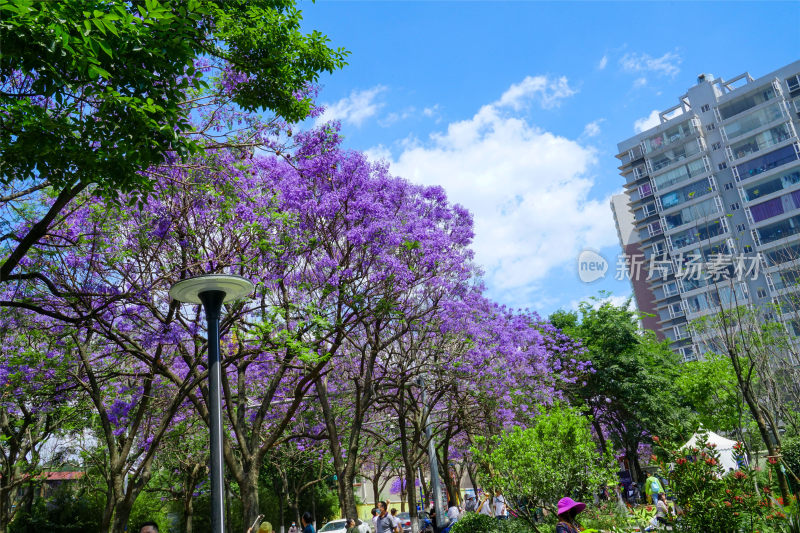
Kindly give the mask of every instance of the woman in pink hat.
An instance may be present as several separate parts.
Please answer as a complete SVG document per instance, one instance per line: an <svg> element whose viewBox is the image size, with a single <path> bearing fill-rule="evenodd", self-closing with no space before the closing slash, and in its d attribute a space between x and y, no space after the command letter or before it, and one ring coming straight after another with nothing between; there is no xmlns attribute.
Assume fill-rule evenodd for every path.
<svg viewBox="0 0 800 533"><path fill-rule="evenodd" d="M575 501L568 497L565 497L558 501L557 513L559 520L556 526L556 533L577 533L583 530L576 520L576 516L585 509L586 505L583 503Z"/></svg>

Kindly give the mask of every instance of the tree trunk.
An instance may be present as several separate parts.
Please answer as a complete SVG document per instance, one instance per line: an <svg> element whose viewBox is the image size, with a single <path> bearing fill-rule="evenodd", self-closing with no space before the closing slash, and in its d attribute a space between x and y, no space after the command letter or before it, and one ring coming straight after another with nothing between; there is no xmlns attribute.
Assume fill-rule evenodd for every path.
<svg viewBox="0 0 800 533"><path fill-rule="evenodd" d="M258 474L259 470L255 465L248 465L251 466L247 469L243 479L244 483L240 483L240 490L242 505L242 515L244 532L255 521L259 514Z"/></svg>
<svg viewBox="0 0 800 533"><path fill-rule="evenodd" d="M114 533L125 533L128 528L128 522L135 498L130 499L126 498L119 502L118 502L114 509L113 530Z"/></svg>
<svg viewBox="0 0 800 533"><path fill-rule="evenodd" d="M373 496L373 501L374 507L377 507L380 497L380 478L381 474L379 471L372 480Z"/></svg>
<svg viewBox="0 0 800 533"><path fill-rule="evenodd" d="M183 522L184 526L183 529L184 533L192 533L193 519L193 492L190 491L184 498L183 507Z"/></svg>
<svg viewBox="0 0 800 533"><path fill-rule="evenodd" d="M10 502L10 489L4 487L0 487L0 533L6 533L8 525L10 521L10 511L11 507Z"/></svg>
<svg viewBox="0 0 800 533"><path fill-rule="evenodd" d="M770 457L776 457L778 454L777 447L772 438L774 434L768 427L761 409L756 400L748 383L744 383L743 377L740 371L736 371L743 397L750 410L751 414L755 420L761 437L766 447ZM786 477L780 467L775 469L778 482L782 497L784 501L789 501L789 495L791 494ZM731 358L738 357L733 353L731 353Z"/></svg>

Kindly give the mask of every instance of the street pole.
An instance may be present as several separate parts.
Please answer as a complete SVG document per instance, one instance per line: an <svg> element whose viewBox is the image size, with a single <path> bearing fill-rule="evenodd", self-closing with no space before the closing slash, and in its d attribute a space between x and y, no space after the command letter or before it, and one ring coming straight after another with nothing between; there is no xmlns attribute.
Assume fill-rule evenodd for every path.
<svg viewBox="0 0 800 533"><path fill-rule="evenodd" d="M222 446L221 374L220 353L220 337L219 326L222 304L231 301L243 298L252 293L254 286L251 282L240 276L220 274L209 274L181 280L168 291L173 299L180 302L202 304L207 318L208 344L209 393L208 398L210 441L211 521L211 533L223 533L225 526L225 499L224 468Z"/></svg>
<svg viewBox="0 0 800 533"><path fill-rule="evenodd" d="M446 527L448 520L446 516L446 512L443 506L442 495L435 444L432 437L431 421L428 413L425 423L425 434L428 441L428 451L431 480L431 489L433 494L436 518L435 516L437 530ZM431 412L427 408L424 383L424 379L420 376L419 381L421 389L421 399L424 411Z"/></svg>
<svg viewBox="0 0 800 533"><path fill-rule="evenodd" d="M221 387L221 380L219 346L219 322L221 309L225 296L225 291L209 290L198 294L206 313L208 333L209 386L210 445L211 515L211 524L213 533L223 533L225 521L224 498L224 469L222 449Z"/></svg>

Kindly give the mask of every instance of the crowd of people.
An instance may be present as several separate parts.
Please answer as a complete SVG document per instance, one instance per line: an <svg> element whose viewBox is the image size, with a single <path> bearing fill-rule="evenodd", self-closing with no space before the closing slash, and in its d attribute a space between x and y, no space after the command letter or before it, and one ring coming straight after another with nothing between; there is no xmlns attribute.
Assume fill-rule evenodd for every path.
<svg viewBox="0 0 800 533"><path fill-rule="evenodd" d="M472 492L466 495L463 507L449 501L446 513L448 525L442 529L438 527L435 506L432 504L428 514L435 533L444 533L466 513L472 512L492 517L498 520L507 520L509 516L509 506L501 490L485 492L479 496ZM667 501L664 483L654 474L650 474L643 484L646 502L655 506L656 514L646 532L668 523L671 510ZM566 497L559 500L557 507L558 520L555 533L577 533L582 530L576 517L586 508L586 504ZM389 509L389 501L379 501L377 507L372 509L372 527L368 528L375 533L403 533L403 528L396 508ZM641 502L642 490L637 483L620 484L616 488L616 497L621 504L627 503L633 505ZM316 533L311 513L306 512L302 515L300 529L293 521L287 533ZM365 533L366 525L356 518L350 516L346 523L346 533ZM247 533L274 533L273 526L268 522L260 522L261 514ZM157 523L147 522L141 526L139 533L159 533ZM605 486L598 499L610 499L609 489Z"/></svg>

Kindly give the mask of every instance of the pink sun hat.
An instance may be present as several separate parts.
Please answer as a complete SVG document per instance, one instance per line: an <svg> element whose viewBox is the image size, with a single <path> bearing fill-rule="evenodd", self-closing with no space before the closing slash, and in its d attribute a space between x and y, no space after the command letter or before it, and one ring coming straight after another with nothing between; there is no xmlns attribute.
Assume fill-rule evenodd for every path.
<svg viewBox="0 0 800 533"><path fill-rule="evenodd" d="M557 514L560 515L574 509L578 513L582 512L586 508L586 504L581 502L577 502L568 497L565 497L558 501L558 507Z"/></svg>

